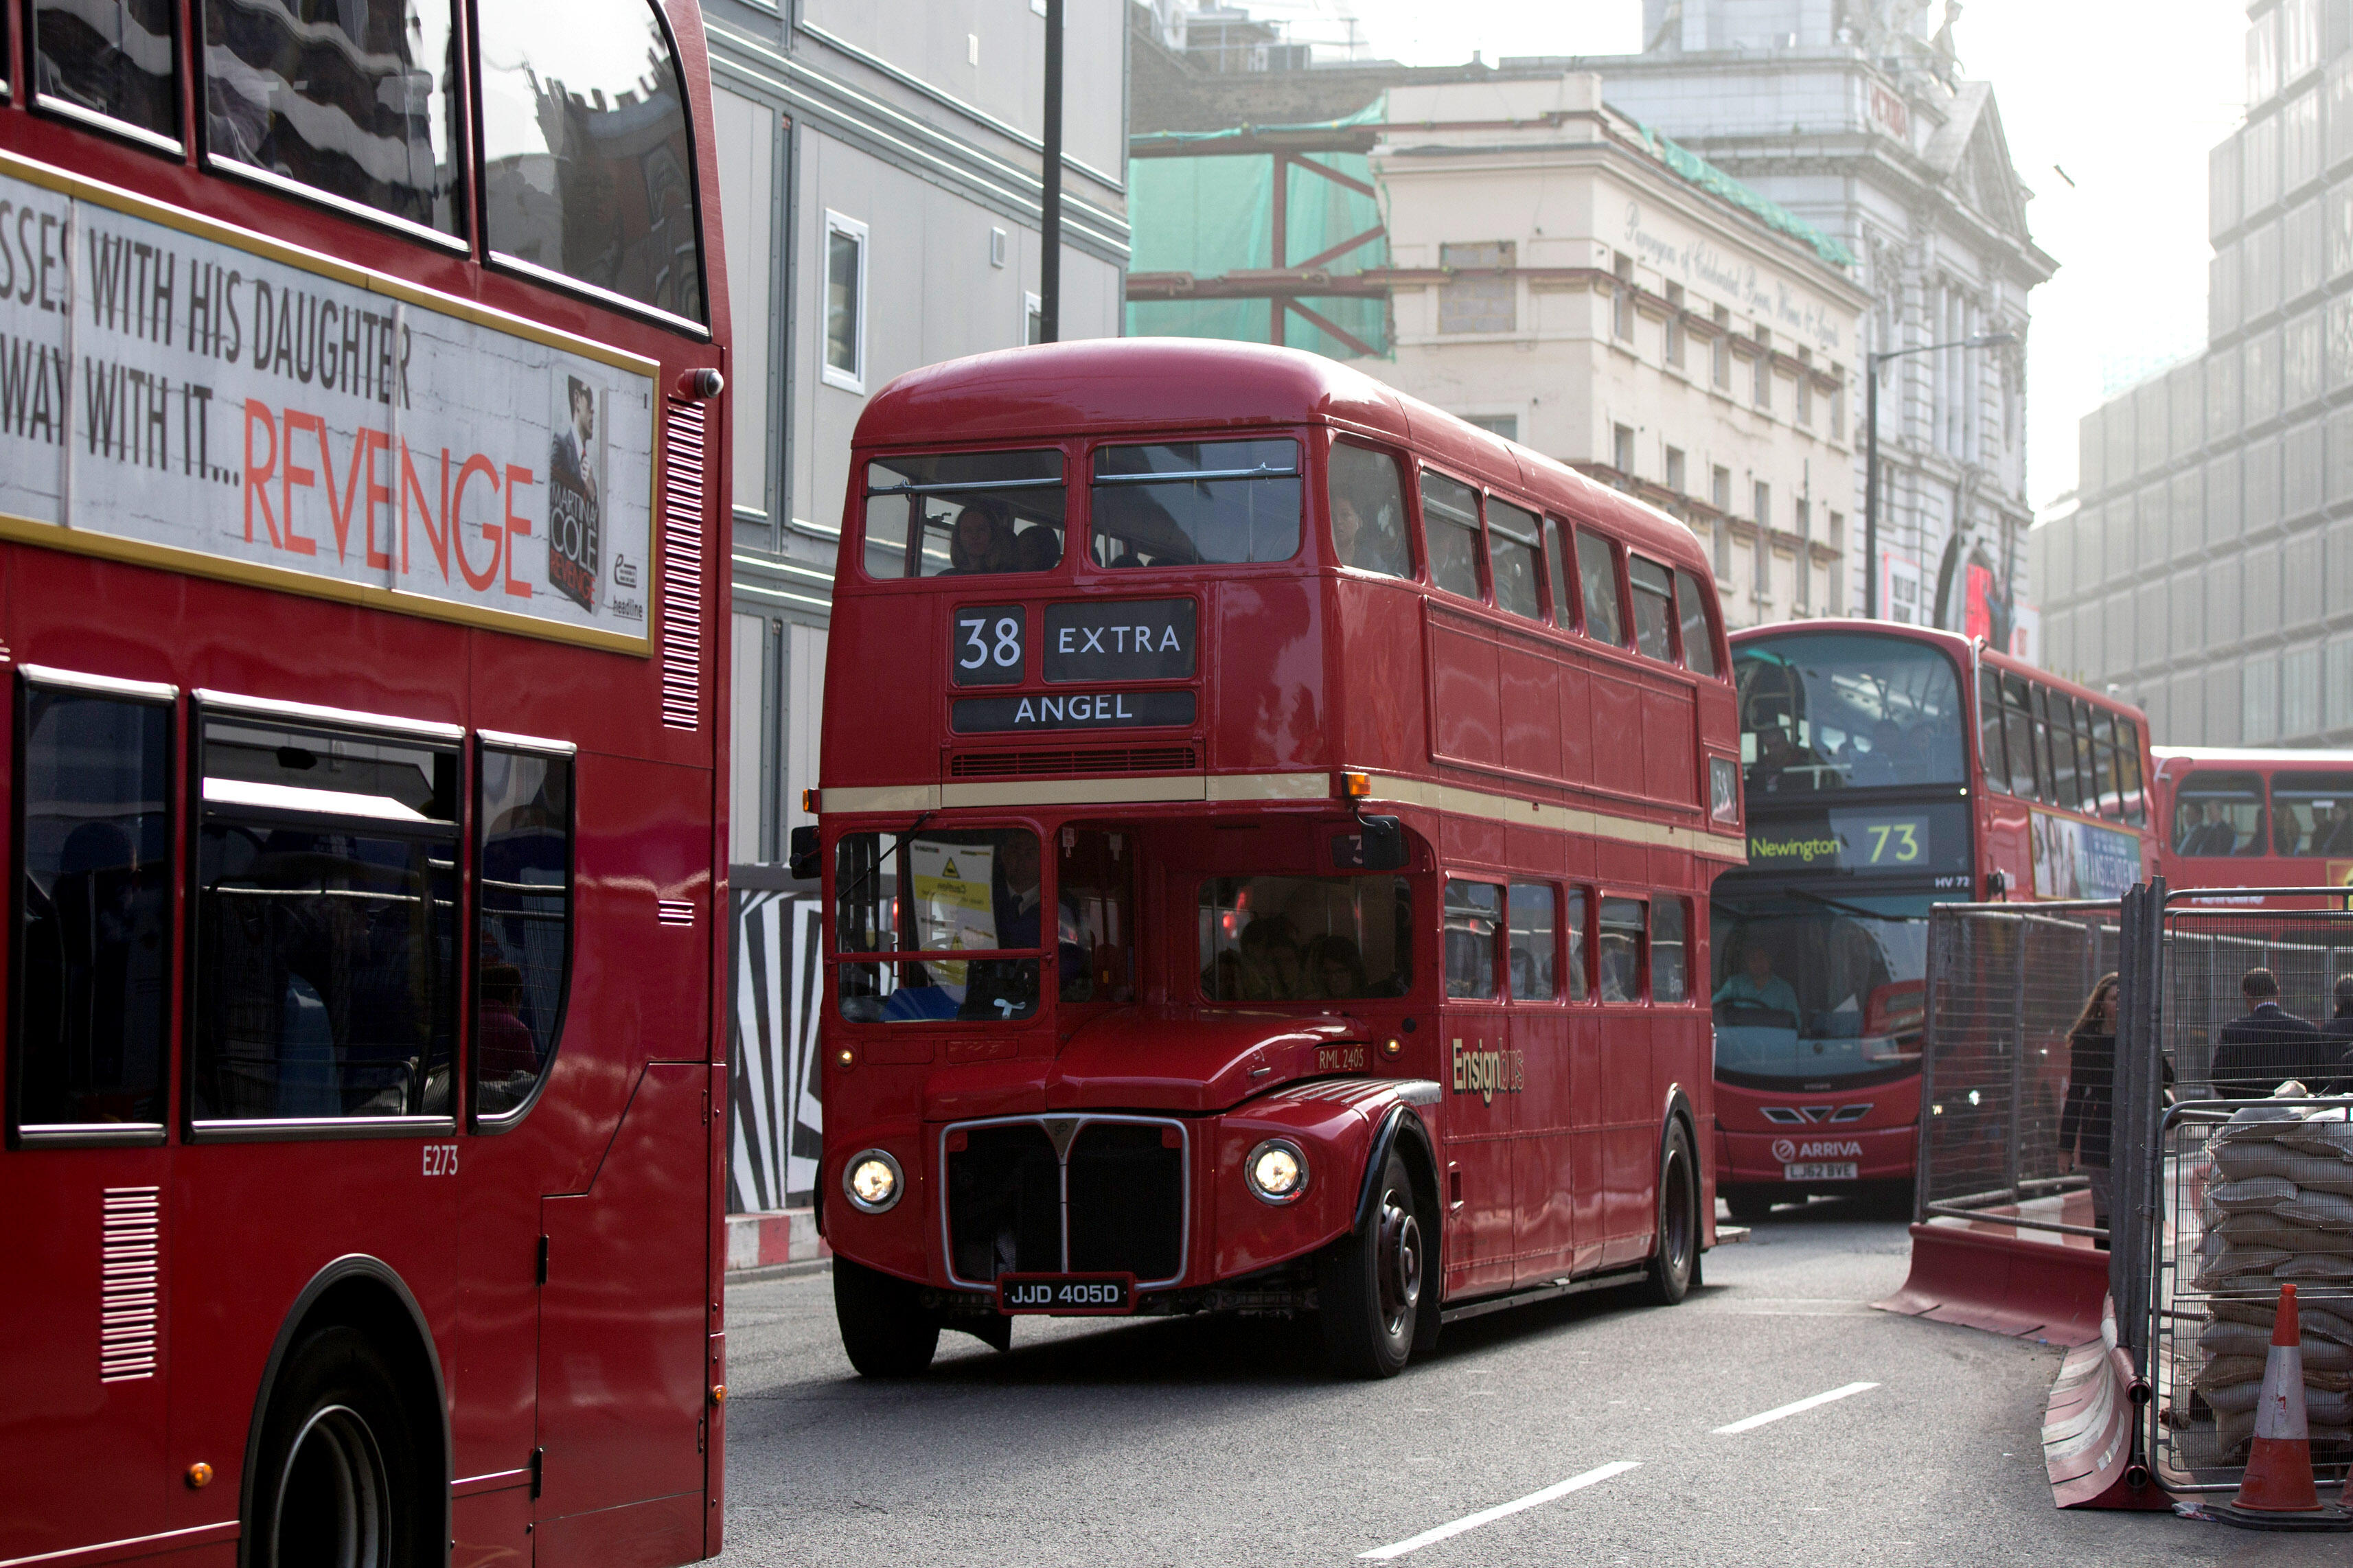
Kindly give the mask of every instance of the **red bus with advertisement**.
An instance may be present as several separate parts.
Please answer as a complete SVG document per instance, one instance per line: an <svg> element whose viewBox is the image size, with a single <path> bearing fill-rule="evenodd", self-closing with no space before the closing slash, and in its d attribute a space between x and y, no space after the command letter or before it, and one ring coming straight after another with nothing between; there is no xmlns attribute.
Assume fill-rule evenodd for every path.
<svg viewBox="0 0 2353 1568"><path fill-rule="evenodd" d="M213 0L28 1L0 22L0 667L10 701L0 752L7 916L0 1202L9 1265L0 1359L0 1563L291 1564L681 1563L717 1551L722 1479L720 1265L724 663L714 634L727 532L724 310L702 25L692 0L427 0L297 9Z"/></svg>
<svg viewBox="0 0 2353 1568"><path fill-rule="evenodd" d="M2196 898L2195 902L2264 904L2292 908L2323 908L2335 901L2309 893L2263 894L2242 889L2333 887L2353 884L2353 753L2287 749L2161 748L2156 750L2154 803L2160 837L2159 864L2170 889L2215 889Z"/></svg>
<svg viewBox="0 0 2353 1568"><path fill-rule="evenodd" d="M1776 1203L1875 1184L1909 1190L1915 1163L1929 908L1945 901L2113 899L2154 869L2146 721L2142 714L1957 634L1876 622L1830 620L1746 628L1732 637L1748 832L1747 866L1719 879L1714 894L1712 983L1721 1190L1736 1218L1761 1218Z"/></svg>
<svg viewBox="0 0 2353 1568"><path fill-rule="evenodd" d="M818 826L795 846L825 876L824 1154L818 1184L846 1348L861 1373L906 1375L929 1363L943 1327L1004 1346L1018 1313L1318 1312L1335 1364L1356 1375L1392 1374L1452 1316L1621 1281L1680 1300L1714 1237L1706 1010L1687 976L1706 971L1706 888L1740 854L1732 688L1707 566L1686 530L1611 489L1315 355L1235 343L1145 340L1029 347L908 374L875 396L859 425L830 637Z"/></svg>

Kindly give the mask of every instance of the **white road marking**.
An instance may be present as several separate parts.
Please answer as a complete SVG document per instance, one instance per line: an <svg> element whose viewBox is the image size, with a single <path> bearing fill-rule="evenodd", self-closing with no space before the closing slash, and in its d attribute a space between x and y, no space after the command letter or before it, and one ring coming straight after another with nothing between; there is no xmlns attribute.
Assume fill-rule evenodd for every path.
<svg viewBox="0 0 2353 1568"><path fill-rule="evenodd" d="M1390 1560L1525 1510L1540 1505L1638 1468L1638 1461L1616 1461L1571 1478L1525 1496L1439 1526L1409 1539L1359 1554L1361 1560Z"/></svg>
<svg viewBox="0 0 2353 1568"><path fill-rule="evenodd" d="M1715 1429L1714 1435L1737 1435L1797 1414L1878 1387L1879 1384L1873 1382L1858 1382L1788 1404Z"/></svg>

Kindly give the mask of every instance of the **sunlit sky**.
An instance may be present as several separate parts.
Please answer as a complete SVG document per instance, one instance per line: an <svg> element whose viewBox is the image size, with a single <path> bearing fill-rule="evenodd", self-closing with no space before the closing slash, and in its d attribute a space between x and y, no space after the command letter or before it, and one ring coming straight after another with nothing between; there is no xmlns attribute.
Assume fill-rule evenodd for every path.
<svg viewBox="0 0 2353 1568"><path fill-rule="evenodd" d="M2244 5L2228 0L1968 0L1955 34L1965 73L1991 82L2015 166L2034 196L2027 213L2035 240L2061 264L2057 275L2031 296L2029 498L2040 510L2075 488L2078 420L2124 384L2199 349L2205 340L2207 153L2242 114ZM1348 0L1371 56L1428 65L1515 56L1628 53L1640 47L1641 0Z"/></svg>

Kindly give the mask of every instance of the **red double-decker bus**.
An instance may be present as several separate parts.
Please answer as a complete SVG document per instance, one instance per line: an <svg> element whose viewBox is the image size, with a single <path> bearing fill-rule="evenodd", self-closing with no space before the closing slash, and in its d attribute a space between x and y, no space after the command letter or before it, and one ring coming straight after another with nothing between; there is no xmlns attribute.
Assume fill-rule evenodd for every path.
<svg viewBox="0 0 2353 1568"><path fill-rule="evenodd" d="M1941 901L2116 899L2155 868L2146 721L2141 713L1956 634L1871 621L1823 621L1743 629L1732 638L1747 817L1747 864L1715 888L1713 999L1723 1194L1736 1217L1761 1218L1776 1203L1875 1184L1908 1192L1915 1164L1929 908Z"/></svg>
<svg viewBox="0 0 2353 1568"><path fill-rule="evenodd" d="M0 1401L0 1563L52 1568L163 1558L221 1564L681 1563L717 1549L721 1489L720 1174L723 646L712 635L726 534L724 313L702 27L692 0L429 0L300 7L232 0L27 0L0 21L0 666L11 703L0 773L6 908Z"/></svg>
<svg viewBox="0 0 2353 1568"><path fill-rule="evenodd" d="M1645 1277L1659 1299L1680 1300L1713 1237L1706 1007L1688 976L1706 971L1706 888L1740 853L1732 687L1705 563L1686 530L1560 466L1310 354L1224 342L1129 341L1014 350L911 374L877 395L859 425L828 654L819 824L797 846L825 875L825 1153L818 1184L845 1344L861 1373L905 1375L929 1363L943 1327L1006 1344L1014 1314L1317 1310L1335 1362L1356 1374L1391 1374L1452 1315Z"/></svg>
<svg viewBox="0 0 2353 1568"><path fill-rule="evenodd" d="M2211 889L2195 901L2311 908L2327 907L2337 900L2312 893L2263 893L2249 889L2333 888L2353 883L2353 754L2306 750L2221 748L2158 748L2155 752L2154 810L2160 837L2159 864L2170 889Z"/></svg>

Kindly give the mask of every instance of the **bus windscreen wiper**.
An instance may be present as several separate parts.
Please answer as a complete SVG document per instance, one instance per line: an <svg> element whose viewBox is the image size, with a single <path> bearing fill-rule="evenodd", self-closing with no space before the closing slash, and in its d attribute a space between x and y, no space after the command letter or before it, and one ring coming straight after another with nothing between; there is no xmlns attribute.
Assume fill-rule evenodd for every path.
<svg viewBox="0 0 2353 1568"><path fill-rule="evenodd" d="M1862 918L1891 921L1926 921L1929 917L1926 914L1907 914L1889 913L1864 908L1792 886L1786 886L1780 890L1787 896L1816 903L1841 912Z"/></svg>

